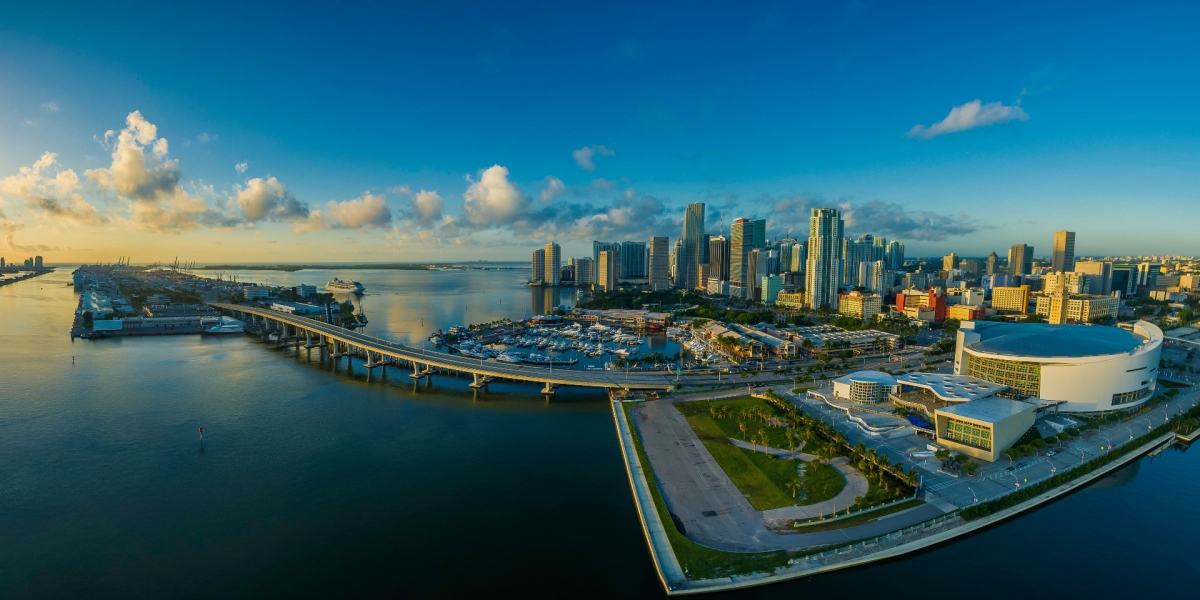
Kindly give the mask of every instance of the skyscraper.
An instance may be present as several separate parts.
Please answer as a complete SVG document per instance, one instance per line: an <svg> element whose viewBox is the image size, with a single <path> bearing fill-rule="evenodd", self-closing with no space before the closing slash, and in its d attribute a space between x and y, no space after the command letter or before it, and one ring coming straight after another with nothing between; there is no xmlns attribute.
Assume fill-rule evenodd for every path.
<svg viewBox="0 0 1200 600"><path fill-rule="evenodd" d="M547 284L553 286L559 285L561 275L560 252L560 247L557 243L551 242L545 246L544 253L545 264L544 269L544 279Z"/></svg>
<svg viewBox="0 0 1200 600"><path fill-rule="evenodd" d="M1074 267L1076 272L1088 274L1092 276L1089 282L1088 294L1097 295L1110 295L1113 288L1113 263L1100 261L1080 261L1075 263Z"/></svg>
<svg viewBox="0 0 1200 600"><path fill-rule="evenodd" d="M594 263L593 259L588 257L576 259L576 284L582 287L589 287L596 283Z"/></svg>
<svg viewBox="0 0 1200 600"><path fill-rule="evenodd" d="M841 280L842 262L841 255L844 223L838 210L826 208L812 208L806 275L805 303L809 308L837 310L838 305L838 286Z"/></svg>
<svg viewBox="0 0 1200 600"><path fill-rule="evenodd" d="M1070 272L1074 271L1075 259L1074 260L1075 240L1075 232L1063 231L1055 232L1052 257L1052 270L1055 272Z"/></svg>
<svg viewBox="0 0 1200 600"><path fill-rule="evenodd" d="M895 271L899 271L903 270L904 264L904 244L897 241L892 241L887 246L885 254L885 259L888 264L889 269Z"/></svg>
<svg viewBox="0 0 1200 600"><path fill-rule="evenodd" d="M998 265L998 258L997 254L993 250L989 255L987 259L986 266L986 275L995 275L998 273L997 269Z"/></svg>
<svg viewBox="0 0 1200 600"><path fill-rule="evenodd" d="M686 208L683 223L679 257L677 256L677 269L675 286L684 289L694 289L697 285L697 274L700 261L700 244L704 229L704 219L705 203L691 203Z"/></svg>
<svg viewBox="0 0 1200 600"><path fill-rule="evenodd" d="M626 241L621 243L620 254L621 267L619 276L623 279L640 280L647 279L647 246L645 242Z"/></svg>
<svg viewBox="0 0 1200 600"><path fill-rule="evenodd" d="M710 237L709 244L709 278L727 282L730 278L729 272L730 266L729 254L730 252L729 240L723 236Z"/></svg>
<svg viewBox="0 0 1200 600"><path fill-rule="evenodd" d="M648 253L648 271L650 290L655 291L666 290L670 288L669 269L669 237L653 237L650 241Z"/></svg>
<svg viewBox="0 0 1200 600"><path fill-rule="evenodd" d="M1010 248L1008 255L1008 274L1014 278L1014 284L1018 283L1015 278L1030 274L1032 271L1032 266L1034 247L1026 244L1016 244Z"/></svg>
<svg viewBox="0 0 1200 600"><path fill-rule="evenodd" d="M944 256L942 270L948 271L959 268L959 262L958 255L953 252Z"/></svg>
<svg viewBox="0 0 1200 600"><path fill-rule="evenodd" d="M842 242L842 258L844 266L842 276L842 284L849 287L864 285L859 279L859 265L865 262L873 262L875 250L874 236L866 234L853 241L847 238Z"/></svg>
<svg viewBox="0 0 1200 600"><path fill-rule="evenodd" d="M597 283L603 291L610 291L616 289L618 281L619 259L618 252L611 250L600 251L599 262L599 278Z"/></svg>
<svg viewBox="0 0 1200 600"><path fill-rule="evenodd" d="M730 259L730 296L744 298L748 298L745 292L748 282L746 269L749 250L753 250L753 224L749 219L740 218L734 220L731 226Z"/></svg>
<svg viewBox="0 0 1200 600"><path fill-rule="evenodd" d="M797 273L802 273L806 270L807 252L807 241L799 242L793 246L791 258L790 271Z"/></svg>
<svg viewBox="0 0 1200 600"><path fill-rule="evenodd" d="M611 243L593 241L593 264L594 268L593 279L597 284L601 283L599 273L599 253L603 251L612 251L620 253L620 243L615 242ZM619 273L616 275L619 277Z"/></svg>
<svg viewBox="0 0 1200 600"><path fill-rule="evenodd" d="M531 276L530 280L533 282L541 282L545 280L545 249L536 249L532 254Z"/></svg>

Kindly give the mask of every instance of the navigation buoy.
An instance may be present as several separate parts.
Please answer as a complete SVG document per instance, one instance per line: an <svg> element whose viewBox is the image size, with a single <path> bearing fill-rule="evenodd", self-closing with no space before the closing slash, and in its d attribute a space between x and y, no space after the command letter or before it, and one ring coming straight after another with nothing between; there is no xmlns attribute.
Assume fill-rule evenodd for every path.
<svg viewBox="0 0 1200 600"><path fill-rule="evenodd" d="M204 429L203 427L199 427L199 434L201 443L203 441L203 437Z"/></svg>

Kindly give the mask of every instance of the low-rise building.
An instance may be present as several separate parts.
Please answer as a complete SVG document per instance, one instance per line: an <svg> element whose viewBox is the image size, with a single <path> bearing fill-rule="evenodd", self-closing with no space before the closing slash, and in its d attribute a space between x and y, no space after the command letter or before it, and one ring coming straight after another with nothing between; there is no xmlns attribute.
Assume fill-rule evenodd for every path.
<svg viewBox="0 0 1200 600"><path fill-rule="evenodd" d="M1015 443L1034 425L1038 404L994 396L937 409L935 415L937 441L949 449L986 461L993 462Z"/></svg>
<svg viewBox="0 0 1200 600"><path fill-rule="evenodd" d="M291 302L274 302L271 306L272 310L299 315L315 315L321 312L320 307L311 304Z"/></svg>
<svg viewBox="0 0 1200 600"><path fill-rule="evenodd" d="M980 306L961 304L956 304L949 307L948 312L948 318L963 321L983 318L984 314L984 309Z"/></svg>
<svg viewBox="0 0 1200 600"><path fill-rule="evenodd" d="M864 321L874 321L882 311L882 297L877 294L854 291L840 295L838 311L841 314L858 318Z"/></svg>
<svg viewBox="0 0 1200 600"><path fill-rule="evenodd" d="M265 299L270 297L270 289L266 287L254 286L248 286L243 289L244 298L247 300Z"/></svg>
<svg viewBox="0 0 1200 600"><path fill-rule="evenodd" d="M1061 293L1038 297L1036 301L1036 314L1048 317L1048 321L1053 324L1068 323L1088 323L1099 318L1116 318L1118 314L1119 304L1118 298L1114 296L1099 296L1067 294ZM1064 299L1066 302L1065 311L1061 305Z"/></svg>
<svg viewBox="0 0 1200 600"><path fill-rule="evenodd" d="M301 284L292 288L296 296L300 298L306 298L316 293L316 287L311 285Z"/></svg>
<svg viewBox="0 0 1200 600"><path fill-rule="evenodd" d="M672 318L670 313L652 312L647 310L627 309L617 309L595 310L584 309L577 311L577 318L582 320L593 321L643 329L661 329L669 324Z"/></svg>
<svg viewBox="0 0 1200 600"><path fill-rule="evenodd" d="M712 278L708 278L706 292L711 295L729 296L729 282L725 280L720 280Z"/></svg>
<svg viewBox="0 0 1200 600"><path fill-rule="evenodd" d="M779 308L796 309L800 309L804 307L804 292L780 292L776 298L775 306Z"/></svg>
<svg viewBox="0 0 1200 600"><path fill-rule="evenodd" d="M864 330L850 331L831 325L817 325L805 327L798 327L791 330L793 334L793 340L802 346L806 338L812 343L814 351L820 352L825 350L830 343L835 346L860 352L894 349L900 344L900 336L887 332L875 330Z"/></svg>
<svg viewBox="0 0 1200 600"><path fill-rule="evenodd" d="M860 404L876 404L888 401L890 394L898 393L898 384L895 378L889 374L878 371L859 371L844 376L833 381L833 396L837 399L844 400Z"/></svg>
<svg viewBox="0 0 1200 600"><path fill-rule="evenodd" d="M1020 285L1022 286L1010 287L1005 286L992 288L991 308L997 311L1004 312L1013 312L1023 314L1028 312L1030 286L1026 285Z"/></svg>

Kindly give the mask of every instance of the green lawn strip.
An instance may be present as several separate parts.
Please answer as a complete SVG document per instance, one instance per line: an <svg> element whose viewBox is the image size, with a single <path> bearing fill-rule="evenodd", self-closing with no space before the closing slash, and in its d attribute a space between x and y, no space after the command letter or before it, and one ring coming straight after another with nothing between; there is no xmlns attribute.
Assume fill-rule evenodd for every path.
<svg viewBox="0 0 1200 600"><path fill-rule="evenodd" d="M802 480L804 487L804 499L795 503L799 505L808 505L826 501L835 497L844 489L846 481L842 474L831 466L814 462L806 463Z"/></svg>
<svg viewBox="0 0 1200 600"><path fill-rule="evenodd" d="M676 403L674 407L691 420L691 417L702 415L712 420L724 431L726 436L747 441L761 429L766 434L769 447L788 449L784 428L769 425L749 414L744 420L739 413L743 410L763 409L769 416L784 417L783 413L773 405L760 399L745 396L737 398ZM709 408L719 408L725 407L731 409L731 414L724 418L713 418ZM748 426L745 435L740 431L739 426L743 422Z"/></svg>
<svg viewBox="0 0 1200 600"><path fill-rule="evenodd" d="M799 527L794 528L795 531L803 533L812 533L852 527L872 522L880 517L895 513L925 504L922 500L914 499L883 508L865 512L849 517L834 521L819 521L803 524Z"/></svg>
<svg viewBox="0 0 1200 600"><path fill-rule="evenodd" d="M688 539L676 528L659 490L651 464L646 455L630 411L634 405L622 403L622 408L625 412L638 458L649 477L648 485L654 504L677 559L681 566L692 579L712 579L757 572L773 573L776 569L787 565L790 557L786 551L751 553L741 553L721 551L698 544Z"/></svg>

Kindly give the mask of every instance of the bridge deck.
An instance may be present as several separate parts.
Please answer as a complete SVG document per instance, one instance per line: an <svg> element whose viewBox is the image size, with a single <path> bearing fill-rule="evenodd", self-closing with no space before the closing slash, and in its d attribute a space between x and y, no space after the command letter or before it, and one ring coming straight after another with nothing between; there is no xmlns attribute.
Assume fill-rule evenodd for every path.
<svg viewBox="0 0 1200 600"><path fill-rule="evenodd" d="M215 308L254 315L283 323L372 352L419 364L506 379L563 385L617 389L646 389L669 390L675 382L670 372L638 372L593 371L565 368L552 368L536 366L525 366L472 358L406 346L312 319L272 310L225 303L208 303Z"/></svg>

